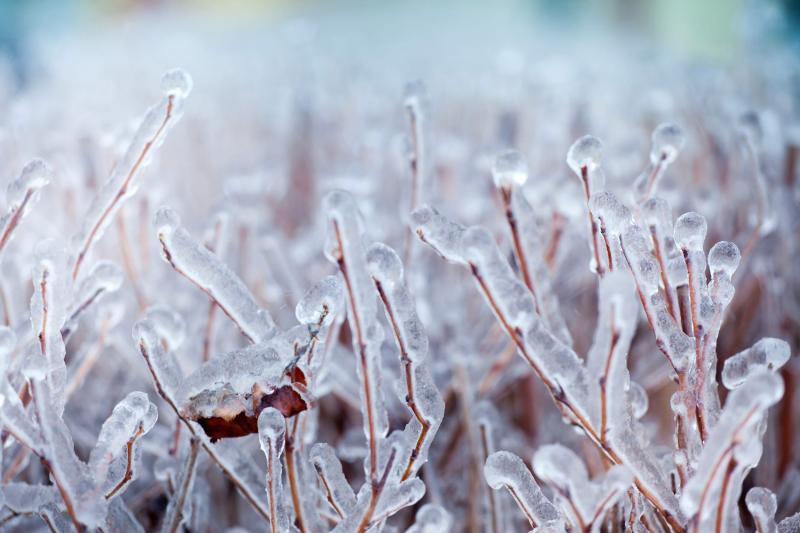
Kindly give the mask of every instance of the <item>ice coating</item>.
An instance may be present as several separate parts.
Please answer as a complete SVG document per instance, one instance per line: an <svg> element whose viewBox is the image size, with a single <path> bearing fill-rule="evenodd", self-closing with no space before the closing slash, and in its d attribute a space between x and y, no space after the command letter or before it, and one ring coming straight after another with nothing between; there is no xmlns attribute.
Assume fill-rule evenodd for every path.
<svg viewBox="0 0 800 533"><path fill-rule="evenodd" d="M161 533L172 533L181 529L181 524L188 522L192 510L189 501L195 482L200 441L196 438L192 438L183 463L180 474L176 482L176 487L167 507L161 529Z"/></svg>
<svg viewBox="0 0 800 533"><path fill-rule="evenodd" d="M450 262L464 263L461 251L461 240L466 229L463 225L453 222L441 214L434 208L426 205L415 210L412 214L412 223L417 234L421 240L432 247L437 253Z"/></svg>
<svg viewBox="0 0 800 533"><path fill-rule="evenodd" d="M590 135L587 135L580 138L572 144L567 155L567 162L570 168L580 177L584 168L590 171L598 167L601 163L603 146L599 139Z"/></svg>
<svg viewBox="0 0 800 533"><path fill-rule="evenodd" d="M171 96L179 98L186 98L189 94L193 86L193 81L191 77L187 72L180 68L174 68L164 73L161 79L161 91L167 96Z"/></svg>
<svg viewBox="0 0 800 533"><path fill-rule="evenodd" d="M729 278L732 276L739 264L741 258L741 254L737 245L728 241L720 241L711 248L708 255L708 265L712 275L718 272L724 273Z"/></svg>
<svg viewBox="0 0 800 533"><path fill-rule="evenodd" d="M484 466L484 476L489 486L495 490L506 488L512 493L532 527L548 522L559 520L561 516L557 509L544 495L527 466L517 455L506 451L498 451L493 453L488 457Z"/></svg>
<svg viewBox="0 0 800 533"><path fill-rule="evenodd" d="M406 84L404 88L404 105L407 107L413 108L415 112L419 113L423 107L427 105L427 91L424 83L419 80L415 80Z"/></svg>
<svg viewBox="0 0 800 533"><path fill-rule="evenodd" d="M39 159L34 159L25 165L20 175L9 184L6 195L6 209L0 218L0 255L12 236L15 229L38 198L38 193L41 188L49 184L53 175L52 170L47 163Z"/></svg>
<svg viewBox="0 0 800 533"><path fill-rule="evenodd" d="M252 342L262 342L273 336L276 331L272 318L266 310L260 308L253 295L238 276L221 261L217 256L196 240L180 224L180 219L175 211L162 206L157 212L155 218L155 227L162 249L162 256L174 269L209 295Z"/></svg>
<svg viewBox="0 0 800 533"><path fill-rule="evenodd" d="M317 443L311 448L309 456L311 462L320 478L324 479L324 484L330 497L330 504L340 517L347 515L354 509L356 502L355 494L344 476L341 463L337 457L334 449L326 443Z"/></svg>
<svg viewBox="0 0 800 533"><path fill-rule="evenodd" d="M753 487L747 493L745 500L747 508L753 518L759 533L777 533L778 527L775 521L775 516L777 509L777 500L775 494L763 487Z"/></svg>
<svg viewBox="0 0 800 533"><path fill-rule="evenodd" d="M150 163L154 152L160 147L169 131L181 118L183 111L183 103L191 88L191 80L186 73L177 69L168 72L162 80L162 89L165 93L162 99L147 110L126 151L114 166L110 176L97 192L88 209L80 229L72 238L72 247L75 254L75 261L72 271L73 279L77 278L80 268L94 241L99 240L124 202L134 195L138 188L138 179L142 169Z"/></svg>
<svg viewBox="0 0 800 533"><path fill-rule="evenodd" d="M97 442L89 457L89 468L93 472L97 483L105 482L111 462L125 453L126 446L130 441L134 441L151 430L155 424L158 414L156 406L150 402L146 394L142 392L134 391L129 394L115 406L110 416L104 423L98 436ZM112 480L114 485L120 480Z"/></svg>
<svg viewBox="0 0 800 533"><path fill-rule="evenodd" d="M289 531L289 515L282 501L283 490L282 471L282 458L284 447L285 423L282 415L275 408L265 408L258 417L258 429L260 446L267 459L267 494L270 510L270 520L273 531Z"/></svg>
<svg viewBox="0 0 800 533"><path fill-rule="evenodd" d="M631 218L631 212L612 192L606 191L602 191L592 195L589 204L591 212L604 224L608 231L614 234L620 234L629 222Z"/></svg>
<svg viewBox="0 0 800 533"><path fill-rule="evenodd" d="M572 338L563 316L560 310L560 306L554 289L549 268L543 256L546 245L535 211L526 198L520 191L515 191L511 196L510 201L511 211L514 218L521 243L521 251L525 260L518 258L520 269L527 268L527 272L531 285L531 292L534 297L536 307L553 333L563 342L568 345L572 345ZM526 281L525 272L522 280Z"/></svg>
<svg viewBox="0 0 800 533"><path fill-rule="evenodd" d="M120 288L124 280L124 275L122 271L114 262L106 260L102 260L95 263L90 272L81 282L75 294L74 301L80 304L92 300L101 293L108 292L114 292Z"/></svg>
<svg viewBox="0 0 800 533"><path fill-rule="evenodd" d="M733 390L741 386L755 373L767 370L776 371L789 361L790 353L790 347L788 343L780 339L774 338L763 338L756 342L753 346L734 355L725 360L722 372L722 381L726 388Z"/></svg>
<svg viewBox="0 0 800 533"><path fill-rule="evenodd" d="M672 123L663 123L656 127L652 134L652 146L650 156L650 160L654 165L662 161L667 164L672 163L677 157L682 150L686 141L684 133L680 127Z"/></svg>
<svg viewBox="0 0 800 533"><path fill-rule="evenodd" d="M694 251L702 250L707 231L707 225L705 217L695 212L689 212L682 215L676 220L674 228L674 236L676 244L683 249Z"/></svg>
<svg viewBox="0 0 800 533"><path fill-rule="evenodd" d="M403 283L403 267L401 259L393 249L382 243L373 243L367 250L366 258L369 271L373 279L390 288L399 283Z"/></svg>
<svg viewBox="0 0 800 533"><path fill-rule="evenodd" d="M328 324L338 315L344 312L344 292L340 276L327 276L312 286L299 301L295 309L295 316L300 323L317 326Z"/></svg>
<svg viewBox="0 0 800 533"><path fill-rule="evenodd" d="M641 208L642 219L648 227L654 227L660 231L666 231L669 227L669 235L672 236L672 215L671 208L668 202L662 198L658 197L653 197L644 202Z"/></svg>
<svg viewBox="0 0 800 533"><path fill-rule="evenodd" d="M450 531L452 526L452 518L450 514L447 510L439 505L429 503L420 507L416 515L416 519L413 525L406 530L405 533L446 533Z"/></svg>
<svg viewBox="0 0 800 533"><path fill-rule="evenodd" d="M760 433L757 429L762 423L768 408L779 400L783 394L783 381L777 374L762 371L754 374L729 395L717 424L713 427L698 459L695 474L686 486L680 500L681 507L687 516L693 517L699 513L697 519L701 525L711 520L721 491L723 468L718 468L719 464L729 460L731 451L737 454L737 468L748 469L755 465L761 455L760 442ZM704 507L700 509L701 497L704 493ZM738 449L748 453L737 453Z"/></svg>
<svg viewBox="0 0 800 533"><path fill-rule="evenodd" d="M756 150L760 147L763 137L763 127L758 112L752 110L748 110L739 116L739 129L747 142Z"/></svg>
<svg viewBox="0 0 800 533"><path fill-rule="evenodd" d="M498 155L495 160L492 169L492 174L495 186L499 189L510 189L516 186L520 187L525 185L528 179L528 164L523 154L515 150L508 150Z"/></svg>

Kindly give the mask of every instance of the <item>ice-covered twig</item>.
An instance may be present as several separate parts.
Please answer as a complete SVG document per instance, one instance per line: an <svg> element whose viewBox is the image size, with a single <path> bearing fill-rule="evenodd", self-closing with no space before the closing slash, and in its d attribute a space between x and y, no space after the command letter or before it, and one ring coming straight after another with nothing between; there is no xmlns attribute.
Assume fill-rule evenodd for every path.
<svg viewBox="0 0 800 533"><path fill-rule="evenodd" d="M8 187L6 197L6 211L0 218L0 256L13 235L15 230L28 211L34 204L39 195L40 189L50 183L53 173L50 167L42 160L34 159L25 165L19 177L12 181Z"/></svg>
<svg viewBox="0 0 800 533"><path fill-rule="evenodd" d="M225 212L221 212L216 215L210 234L205 240L205 245L211 253L219 257L223 251L224 247L225 236L228 232L229 218ZM209 360L213 344L214 336L216 311L218 307L217 302L212 298L209 304L204 333L202 349L202 361L205 362Z"/></svg>
<svg viewBox="0 0 800 533"><path fill-rule="evenodd" d="M337 457L333 448L326 443L317 443L312 448L310 454L311 461L323 485L327 500L330 505L341 519L352 512L356 504L356 497L351 487L344 476L341 464Z"/></svg>
<svg viewBox="0 0 800 533"><path fill-rule="evenodd" d="M112 413L102 426L97 442L89 457L89 468L93 472L95 483L104 490L106 500L110 499L119 493L134 478L135 472L134 452L137 440L152 429L157 419L157 409L143 392L132 392L113 408ZM122 478L117 480L109 476L119 470L115 465L124 462L125 466ZM126 458L122 459L123 450Z"/></svg>
<svg viewBox="0 0 800 533"><path fill-rule="evenodd" d="M411 429L417 434L415 443L406 462L406 466L400 481L404 481L416 473L427 460L428 448L444 416L444 402L433 380L428 363L428 339L415 308L414 302L403 277L403 267L400 259L394 250L381 243L375 243L367 250L367 261L372 278L384 308L400 353L400 359L403 369L406 394L405 402L420 427Z"/></svg>
<svg viewBox="0 0 800 533"><path fill-rule="evenodd" d="M408 135L409 139L408 160L411 179L409 208L408 213L412 212L421 204L423 195L427 170L427 150L426 141L427 119L427 93L424 85L420 80L407 84L405 91L404 106L408 121ZM405 236L404 257L408 264L413 243L410 227Z"/></svg>
<svg viewBox="0 0 800 533"><path fill-rule="evenodd" d="M651 140L650 165L637 179L634 183L634 195L637 202L640 206L652 197L657 187L658 183L670 164L675 160L685 145L685 138L682 129L673 123L663 123L656 127L652 134Z"/></svg>
<svg viewBox="0 0 800 533"><path fill-rule="evenodd" d="M91 204L81 229L73 238L75 257L72 272L72 279L77 279L81 266L93 243L100 238L122 204L134 194L138 187L136 181L141 169L151 161L154 152L163 142L167 132L182 116L184 101L192 89L192 80L187 73L179 69L173 69L164 74L161 81L161 88L164 96L158 103L148 109L131 142L121 159L114 167L108 179L100 189Z"/></svg>
<svg viewBox="0 0 800 533"><path fill-rule="evenodd" d="M779 376L769 371L762 371L753 375L740 387L731 392L717 424L710 433L697 463L697 469L681 496L681 508L691 518L691 525L694 531L729 531L732 523L738 523L738 511L733 503L738 500L741 484L748 470L757 464L762 454L761 439L763 435L765 415L769 407L777 402L783 395L783 382Z"/></svg>
<svg viewBox="0 0 800 533"><path fill-rule="evenodd" d="M767 337L759 340L753 346L730 357L725 361L722 372L722 382L726 388L733 390L741 386L755 373L763 371L777 371L788 362L790 355L790 347L788 343L780 339Z"/></svg>
<svg viewBox="0 0 800 533"><path fill-rule="evenodd" d="M284 450L285 424L283 416L275 409L269 408L262 411L258 419L259 439L261 447L267 459L266 482L266 490L269 504L271 532L289 531L289 517L283 504L282 463L281 459Z"/></svg>
<svg viewBox="0 0 800 533"><path fill-rule="evenodd" d="M362 383L361 398L365 432L369 453L367 474L373 489L373 498L380 496L376 492L379 483L378 462L378 442L386 433L388 426L380 385L380 366L379 353L383 332L376 320L376 298L366 263L366 255L362 243L362 229L356 205L351 196L343 191L332 191L324 200L330 226L326 251L327 257L338 265L345 285L348 305L348 317L353 333L353 346L358 362L357 367Z"/></svg>
<svg viewBox="0 0 800 533"><path fill-rule="evenodd" d="M568 151L567 160L568 165L579 178L583 191L587 210L590 246L593 254L591 265L591 270L596 272L601 278L605 271L605 267L601 258L598 227L589 204L591 196L597 191L604 189L605 179L601 166L602 144L596 137L588 135L576 140Z"/></svg>
<svg viewBox="0 0 800 533"><path fill-rule="evenodd" d="M573 342L559 309L558 302L552 288L549 272L543 256L545 245L533 209L525 197L522 188L528 178L528 167L523 155L516 151L509 151L501 154L496 158L493 169L493 174L495 185L500 193L512 239L514 252L523 281L533 296L536 312L542 315L549 327L562 342L569 345Z"/></svg>
<svg viewBox="0 0 800 533"><path fill-rule="evenodd" d="M264 341L274 336L276 329L272 318L266 310L260 308L253 295L241 280L205 246L193 239L187 230L183 228L176 212L168 208L160 208L155 215L155 224L164 259L179 273L205 292L239 328L250 341L256 343Z"/></svg>
<svg viewBox="0 0 800 533"><path fill-rule="evenodd" d="M167 508L164 521L161 529L163 533L176 533L181 527L181 525L188 517L185 511L188 499L192 490L196 473L197 460L200 447L200 440L195 437L190 440L188 453L183 465L182 471L178 481L178 486L176 492L172 497Z"/></svg>
<svg viewBox="0 0 800 533"><path fill-rule="evenodd" d="M517 455L506 451L496 451L489 456L484 467L484 474L487 482L492 489L497 490L503 488L507 489L517 504L532 528L542 524L561 519L561 514L557 509L544 495L527 466Z"/></svg>
<svg viewBox="0 0 800 533"><path fill-rule="evenodd" d="M480 460L481 470L485 470L489 457L495 453L495 425L499 418L499 413L487 402L479 402L474 410L481 450ZM488 510L490 527L488 529L493 533L500 533L505 530L505 525L508 519L505 513L504 503L496 490L489 490L487 496Z"/></svg>

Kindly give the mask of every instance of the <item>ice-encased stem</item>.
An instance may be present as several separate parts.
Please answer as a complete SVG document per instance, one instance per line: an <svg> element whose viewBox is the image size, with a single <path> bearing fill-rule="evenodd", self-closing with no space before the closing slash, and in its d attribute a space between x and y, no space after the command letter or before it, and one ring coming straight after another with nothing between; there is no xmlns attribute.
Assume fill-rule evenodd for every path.
<svg viewBox="0 0 800 533"><path fill-rule="evenodd" d="M173 495L167 508L162 530L163 533L176 533L180 528L185 519L184 512L187 500L191 492L193 486L196 473L196 465L201 441L197 438L191 438L187 456L184 462L176 493Z"/></svg>
<svg viewBox="0 0 800 533"><path fill-rule="evenodd" d="M184 102L190 91L192 82L188 74L179 69L175 69L166 73L162 79L162 88L164 95L159 102L147 110L125 153L113 169L108 179L100 189L90 205L84 222L80 230L72 239L76 255L72 271L72 280L77 279L81 266L93 243L100 238L122 204L135 193L137 188L136 179L142 170L150 161L154 152L163 142L167 133L182 115Z"/></svg>

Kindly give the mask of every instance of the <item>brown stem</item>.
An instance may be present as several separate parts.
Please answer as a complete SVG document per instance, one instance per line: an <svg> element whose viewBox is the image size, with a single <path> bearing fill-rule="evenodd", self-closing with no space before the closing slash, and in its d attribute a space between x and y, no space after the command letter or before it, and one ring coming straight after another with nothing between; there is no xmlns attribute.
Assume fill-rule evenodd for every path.
<svg viewBox="0 0 800 533"><path fill-rule="evenodd" d="M581 178L583 185L588 218L589 222L591 243L593 253L596 266L596 271L599 277L604 276L604 267L601 261L598 242L598 226L596 221L589 206L591 192L589 183L588 168L584 165L581 169Z"/></svg>
<svg viewBox="0 0 800 533"><path fill-rule="evenodd" d="M660 268L661 278L665 294L665 298L669 312L675 318L676 322L680 323L681 319L677 304L677 297L674 290L671 286L668 276L667 269L663 253L661 249L661 243L656 230L656 226L650 226L650 232L654 248L654 254Z"/></svg>
<svg viewBox="0 0 800 533"><path fill-rule="evenodd" d="M400 360L404 370L406 391L405 401L407 406L421 426L418 437L409 457L407 465L400 481L406 481L412 474L414 465L417 459L432 425L422 414L417 405L413 375L415 367L413 361L409 358L406 346L402 336L394 310L381 284L377 279L373 278L376 289L385 308L400 352Z"/></svg>
<svg viewBox="0 0 800 533"><path fill-rule="evenodd" d="M367 418L369 442L369 450L370 480L374 488L377 481L377 436L375 418L373 407L372 388L370 382L369 362L367 354L365 341L358 309L355 301L353 288L343 251L344 249L338 224L334 220L333 225L339 253L338 264L347 290L347 294L351 312L351 321L356 334L356 343L358 347L358 355L362 378L362 384L364 391L364 400Z"/></svg>
<svg viewBox="0 0 800 533"><path fill-rule="evenodd" d="M134 450L133 449L136 439L140 437L144 432L144 428L141 422L136 431L128 441L126 445L127 458L126 469L123 477L105 497L108 500L112 498L132 479L133 471Z"/></svg>
<svg viewBox="0 0 800 533"><path fill-rule="evenodd" d="M603 443L606 443L607 422L608 416L606 387L616 346L619 340L620 334L615 325L613 311L613 304L612 304L610 329L611 333L611 340L602 375L599 381L601 398L601 416L600 437Z"/></svg>
<svg viewBox="0 0 800 533"><path fill-rule="evenodd" d="M550 236L548 243L545 249L544 258L549 270L553 271L561 238L565 224L565 217L558 212L554 212L552 216Z"/></svg>
<svg viewBox="0 0 800 533"><path fill-rule="evenodd" d="M294 435L296 432L298 419L297 414L294 418L294 427L290 434L287 420L285 435L285 447L284 454L287 471L287 476L290 486L291 496L298 527L301 533L310 531L306 523L303 511L303 507L300 496L300 492L295 463Z"/></svg>
<svg viewBox="0 0 800 533"><path fill-rule="evenodd" d="M183 510L195 473L195 468L200 446L200 440L196 437L191 439L191 445L185 468L183 479L177 495L178 500L175 506L175 513L172 518L172 520L165 529L168 533L176 533L180 528L183 518Z"/></svg>
<svg viewBox="0 0 800 533"><path fill-rule="evenodd" d="M531 278L528 266L528 262L522 245L516 218L511 201L511 195L515 193L510 187L503 187L500 191L505 210L506 218L511 232L514 252L517 259L524 283L532 294L535 308L537 314L542 314L533 281Z"/></svg>
<svg viewBox="0 0 800 533"><path fill-rule="evenodd" d="M372 487L369 505L356 530L359 533L365 532L372 524L372 518L387 480L396 456L396 449L392 449L391 453L388 459L383 472L380 478L377 482L372 483Z"/></svg>
<svg viewBox="0 0 800 533"><path fill-rule="evenodd" d="M34 191L31 189L27 189L23 198L18 208L16 209L6 225L0 237L0 253L3 250L9 241L14 231L17 227L22 217L22 215L25 211L25 207L33 195Z"/></svg>

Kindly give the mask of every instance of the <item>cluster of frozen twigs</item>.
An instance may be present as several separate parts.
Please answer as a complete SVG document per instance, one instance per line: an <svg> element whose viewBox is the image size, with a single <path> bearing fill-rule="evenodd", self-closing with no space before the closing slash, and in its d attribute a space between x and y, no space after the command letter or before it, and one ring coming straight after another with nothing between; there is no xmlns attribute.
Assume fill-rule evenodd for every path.
<svg viewBox="0 0 800 533"><path fill-rule="evenodd" d="M143 171L181 116L193 82L178 69L163 76L163 94L132 132L119 133L125 148L108 147L114 167L107 179L65 180L40 159L29 162L9 185L1 221L0 417L3 447L0 527L65 531L216 531L229 529L316 532L410 531L667 532L800 531L800 477L796 449L795 372L789 342L797 338L797 148L770 115L765 125L756 113L743 113L727 137L712 128L731 114L687 108L699 124L655 126L646 167L636 178L605 179L600 140L581 136L555 164L535 147L536 167L508 145L533 145L524 130L525 98L509 98L498 105L499 140L487 148L458 137L445 117L435 126L423 85L410 84L403 103L405 148L393 163L378 163L375 138L354 150L337 138L315 140L316 146L289 150L288 187L275 187L260 173L232 178L210 216L178 203L168 192ZM396 180L363 180L326 175L318 166L358 158L363 172L403 176ZM295 148L309 132L310 110L301 106L291 131L280 131ZM574 133L568 125L587 118L578 113L540 141L550 148ZM86 142L80 154L97 161L104 147ZM553 120L572 102L542 105ZM693 210L673 219L671 204ZM336 129L335 108L321 128ZM354 124L339 116L344 133ZM720 241L707 248L707 233Z"/></svg>

